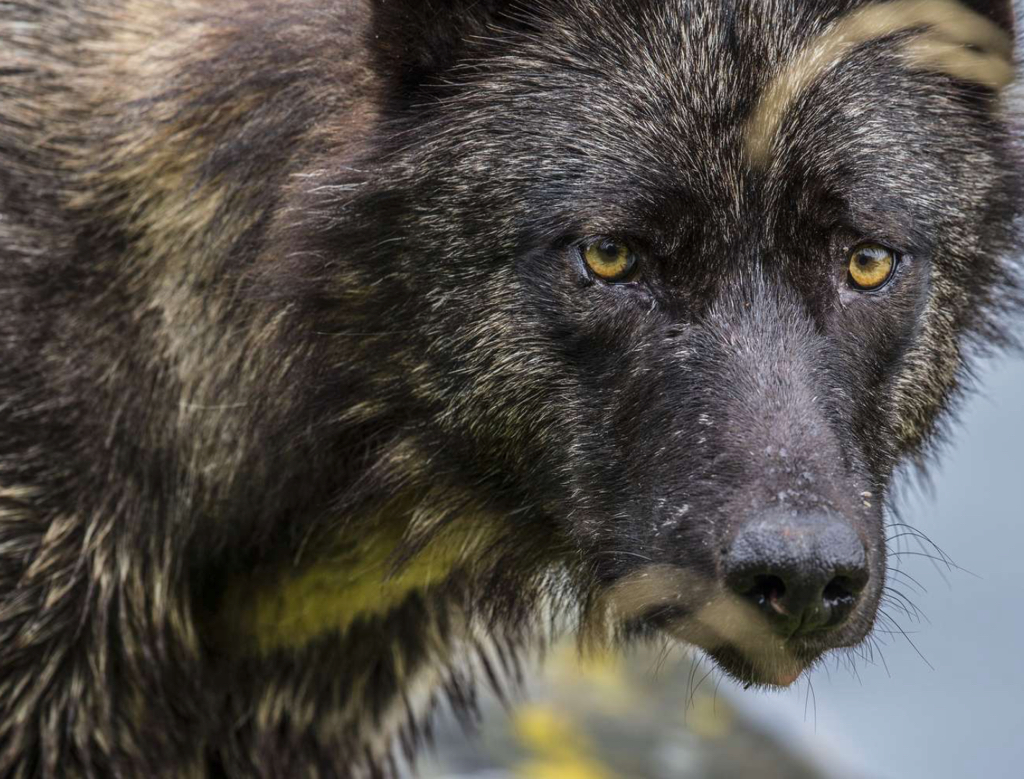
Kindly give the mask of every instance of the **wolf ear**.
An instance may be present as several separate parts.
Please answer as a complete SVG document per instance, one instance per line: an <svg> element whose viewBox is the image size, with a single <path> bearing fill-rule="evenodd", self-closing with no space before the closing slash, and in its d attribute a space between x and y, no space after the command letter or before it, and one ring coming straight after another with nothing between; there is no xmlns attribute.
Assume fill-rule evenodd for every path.
<svg viewBox="0 0 1024 779"><path fill-rule="evenodd" d="M453 65L470 50L474 41L487 34L489 25L500 17L514 0L371 0L370 44L379 65L387 74L397 79L399 88L411 90Z"/></svg>
<svg viewBox="0 0 1024 779"><path fill-rule="evenodd" d="M1015 39L1018 27L1016 17L1016 0L960 0L967 6L990 19L1004 29Z"/></svg>

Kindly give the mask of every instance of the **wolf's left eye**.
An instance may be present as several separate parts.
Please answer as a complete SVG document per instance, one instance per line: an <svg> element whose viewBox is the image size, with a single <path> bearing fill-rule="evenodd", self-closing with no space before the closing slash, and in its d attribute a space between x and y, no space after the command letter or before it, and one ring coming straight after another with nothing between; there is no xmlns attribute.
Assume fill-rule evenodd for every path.
<svg viewBox="0 0 1024 779"><path fill-rule="evenodd" d="M629 280L635 273L637 266L637 259L635 254L627 244L613 239L603 238L589 242L582 247L583 258L592 272L604 281L611 282L621 282Z"/></svg>
<svg viewBox="0 0 1024 779"><path fill-rule="evenodd" d="M850 255L848 271L849 282L855 289L863 291L871 291L880 289L890 281L898 264L898 257L892 250L877 244L863 244L856 247Z"/></svg>

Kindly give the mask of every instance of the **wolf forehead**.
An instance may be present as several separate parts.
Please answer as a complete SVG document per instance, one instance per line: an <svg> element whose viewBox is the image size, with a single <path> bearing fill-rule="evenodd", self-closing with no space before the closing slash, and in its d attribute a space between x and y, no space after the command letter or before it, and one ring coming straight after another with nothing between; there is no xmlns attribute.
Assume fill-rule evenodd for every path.
<svg viewBox="0 0 1024 779"><path fill-rule="evenodd" d="M540 180L553 200L569 191L577 203L588 196L577 185L584 179L594 200L607 208L609 221L629 219L655 192L677 192L703 202L717 201L734 211L752 177L784 164L787 179L798 177L801 166L827 168L843 154L882 157L900 151L892 146L934 135L934 122L956 114L948 99L957 94L983 104L1013 79L1012 40L1008 30L981 10L955 0L895 0L861 3L844 0L733 0L713 3L673 0L666 2L610 2L601 5L601 14L588 13L586 3L553 3L498 23L446 83L454 92L440 103L464 112L471 122L454 141L466 155L453 164L452 176L487 164L495 178L524 186ZM901 117L915 111L913 127L880 119ZM528 22L532 27L520 38L510 27Z"/></svg>

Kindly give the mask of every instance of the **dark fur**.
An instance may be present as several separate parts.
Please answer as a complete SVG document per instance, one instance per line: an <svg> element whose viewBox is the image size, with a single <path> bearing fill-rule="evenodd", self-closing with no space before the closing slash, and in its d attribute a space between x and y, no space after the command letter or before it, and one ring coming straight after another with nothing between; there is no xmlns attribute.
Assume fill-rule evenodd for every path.
<svg viewBox="0 0 1024 779"><path fill-rule="evenodd" d="M744 158L744 125L774 69L859 0L634 0L282 2L260 1L0 0L0 776L356 776L387 771L393 732L414 752L432 699L445 690L464 711L472 708L472 667L492 677L515 673L515 650L538 639L544 608L579 609L590 626L606 595L650 563L687 573L697 591L720 580L720 553L740 519L774 505L839 512L868 540L873 583L853 619L828 645L804 647L803 663L868 634L885 579L883 503L898 464L926 458L978 346L1005 344L1022 168L1008 97L935 71L908 68L893 52L900 34L865 44L802 95L785 118L773 163L759 169ZM258 652L223 627L230 586L310 564L330 539L359 539L389 521L404 528L393 571L465 516L489 525L485 543L442 582L412 593L395 609L295 647ZM592 235L627 236L647 257L637 282L609 287L585 273L577 246ZM906 252L899 282L876 296L845 288L844 250L870 238ZM1009 3L978 1L973 6L1011 28ZM652 620L642 608L617 633L650 633ZM433 668L425 702L411 699L412 680ZM755 669L721 658L736 675L752 678ZM662 593L682 609L686 594Z"/></svg>

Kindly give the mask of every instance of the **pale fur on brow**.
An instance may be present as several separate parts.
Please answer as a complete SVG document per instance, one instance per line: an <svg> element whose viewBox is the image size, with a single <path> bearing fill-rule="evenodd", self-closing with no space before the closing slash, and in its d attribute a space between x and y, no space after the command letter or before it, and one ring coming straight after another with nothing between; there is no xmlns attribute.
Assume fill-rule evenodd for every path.
<svg viewBox="0 0 1024 779"><path fill-rule="evenodd" d="M955 0L895 0L863 7L837 20L800 50L768 84L747 124L744 141L748 163L755 168L767 166L775 139L787 113L800 95L823 75L843 61L856 47L873 40L920 28L920 33L902 42L898 50L909 68L943 72L958 79L998 90L1010 84L1014 76L1012 39L999 26Z"/></svg>

